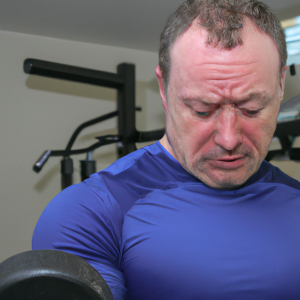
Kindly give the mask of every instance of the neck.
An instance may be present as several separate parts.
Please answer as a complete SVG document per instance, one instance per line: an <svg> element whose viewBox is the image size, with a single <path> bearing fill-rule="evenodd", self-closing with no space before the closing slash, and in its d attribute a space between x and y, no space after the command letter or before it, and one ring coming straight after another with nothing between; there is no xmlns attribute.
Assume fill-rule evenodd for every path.
<svg viewBox="0 0 300 300"><path fill-rule="evenodd" d="M171 144L169 142L167 135L165 134L160 141L159 141L164 148L177 160L177 159L173 151Z"/></svg>

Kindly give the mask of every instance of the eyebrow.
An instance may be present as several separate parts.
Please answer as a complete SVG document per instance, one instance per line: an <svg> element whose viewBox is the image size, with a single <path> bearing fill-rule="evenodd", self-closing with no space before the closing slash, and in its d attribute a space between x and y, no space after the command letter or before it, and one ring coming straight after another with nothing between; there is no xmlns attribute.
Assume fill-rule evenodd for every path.
<svg viewBox="0 0 300 300"><path fill-rule="evenodd" d="M257 93L252 93L244 99L232 101L236 104L240 104L239 105L250 101L254 99L257 99L258 101L267 102L270 98L269 94L268 93L264 91L265 92ZM200 102L205 105L209 106L218 104L220 103L215 103L210 101L210 100L194 97L196 98L190 97L183 97L182 100L185 104L190 104L194 102ZM231 99L224 99L220 101L221 103L229 101L231 101Z"/></svg>

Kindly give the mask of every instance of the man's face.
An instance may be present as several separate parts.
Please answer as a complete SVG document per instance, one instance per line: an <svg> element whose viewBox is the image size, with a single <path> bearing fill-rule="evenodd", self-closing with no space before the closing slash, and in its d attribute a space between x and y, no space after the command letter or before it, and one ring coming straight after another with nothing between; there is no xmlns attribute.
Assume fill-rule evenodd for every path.
<svg viewBox="0 0 300 300"><path fill-rule="evenodd" d="M167 93L164 88L159 66L156 71L160 87L160 91L166 113L166 129L167 137L164 141L166 147L186 170L211 187L221 189L229 189L239 187L257 171L266 154L275 130L280 103L283 97L284 83L284 73L279 77L279 70L280 60L278 50L270 36L260 32L250 21L245 20L242 31L243 45L231 50L210 47L205 45L207 33L194 22L188 30L177 39L171 50L171 70Z"/></svg>

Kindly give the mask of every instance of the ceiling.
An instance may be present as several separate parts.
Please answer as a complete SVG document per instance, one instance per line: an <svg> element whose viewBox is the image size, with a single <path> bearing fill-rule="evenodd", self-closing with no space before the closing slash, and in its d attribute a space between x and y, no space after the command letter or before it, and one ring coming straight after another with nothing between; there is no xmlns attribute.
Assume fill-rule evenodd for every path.
<svg viewBox="0 0 300 300"><path fill-rule="evenodd" d="M10 31L77 41L122 47L158 52L159 36L168 16L176 9L183 0L1 0L0 7L0 30ZM273 10L279 10L294 5L299 4L299 0L265 0L265 2L270 5Z"/></svg>

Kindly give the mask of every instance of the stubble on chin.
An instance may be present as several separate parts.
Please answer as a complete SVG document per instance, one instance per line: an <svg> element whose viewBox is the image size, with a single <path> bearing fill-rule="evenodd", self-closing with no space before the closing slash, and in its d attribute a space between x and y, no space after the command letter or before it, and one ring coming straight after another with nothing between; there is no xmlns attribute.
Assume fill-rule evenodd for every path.
<svg viewBox="0 0 300 300"><path fill-rule="evenodd" d="M244 185L247 180L255 173L254 171L250 170L248 171L246 176L240 176L238 170L227 170L225 171L209 169L211 170L203 170L199 171L199 168L195 168L192 174L198 179L206 185L212 188L217 189L226 190L230 190L239 188Z"/></svg>
<svg viewBox="0 0 300 300"><path fill-rule="evenodd" d="M190 173L206 185L212 188L218 189L222 189L227 190L239 188L244 185L247 180L256 172L259 167L261 162L257 165L255 161L253 153L249 149L243 148L231 155L245 155L245 162L243 166L233 170L228 170L213 166L213 164L210 164L211 161L222 157L221 151L215 151L214 153L210 153L199 159L194 161L189 165L186 163L187 159L182 159L185 164L183 167Z"/></svg>

